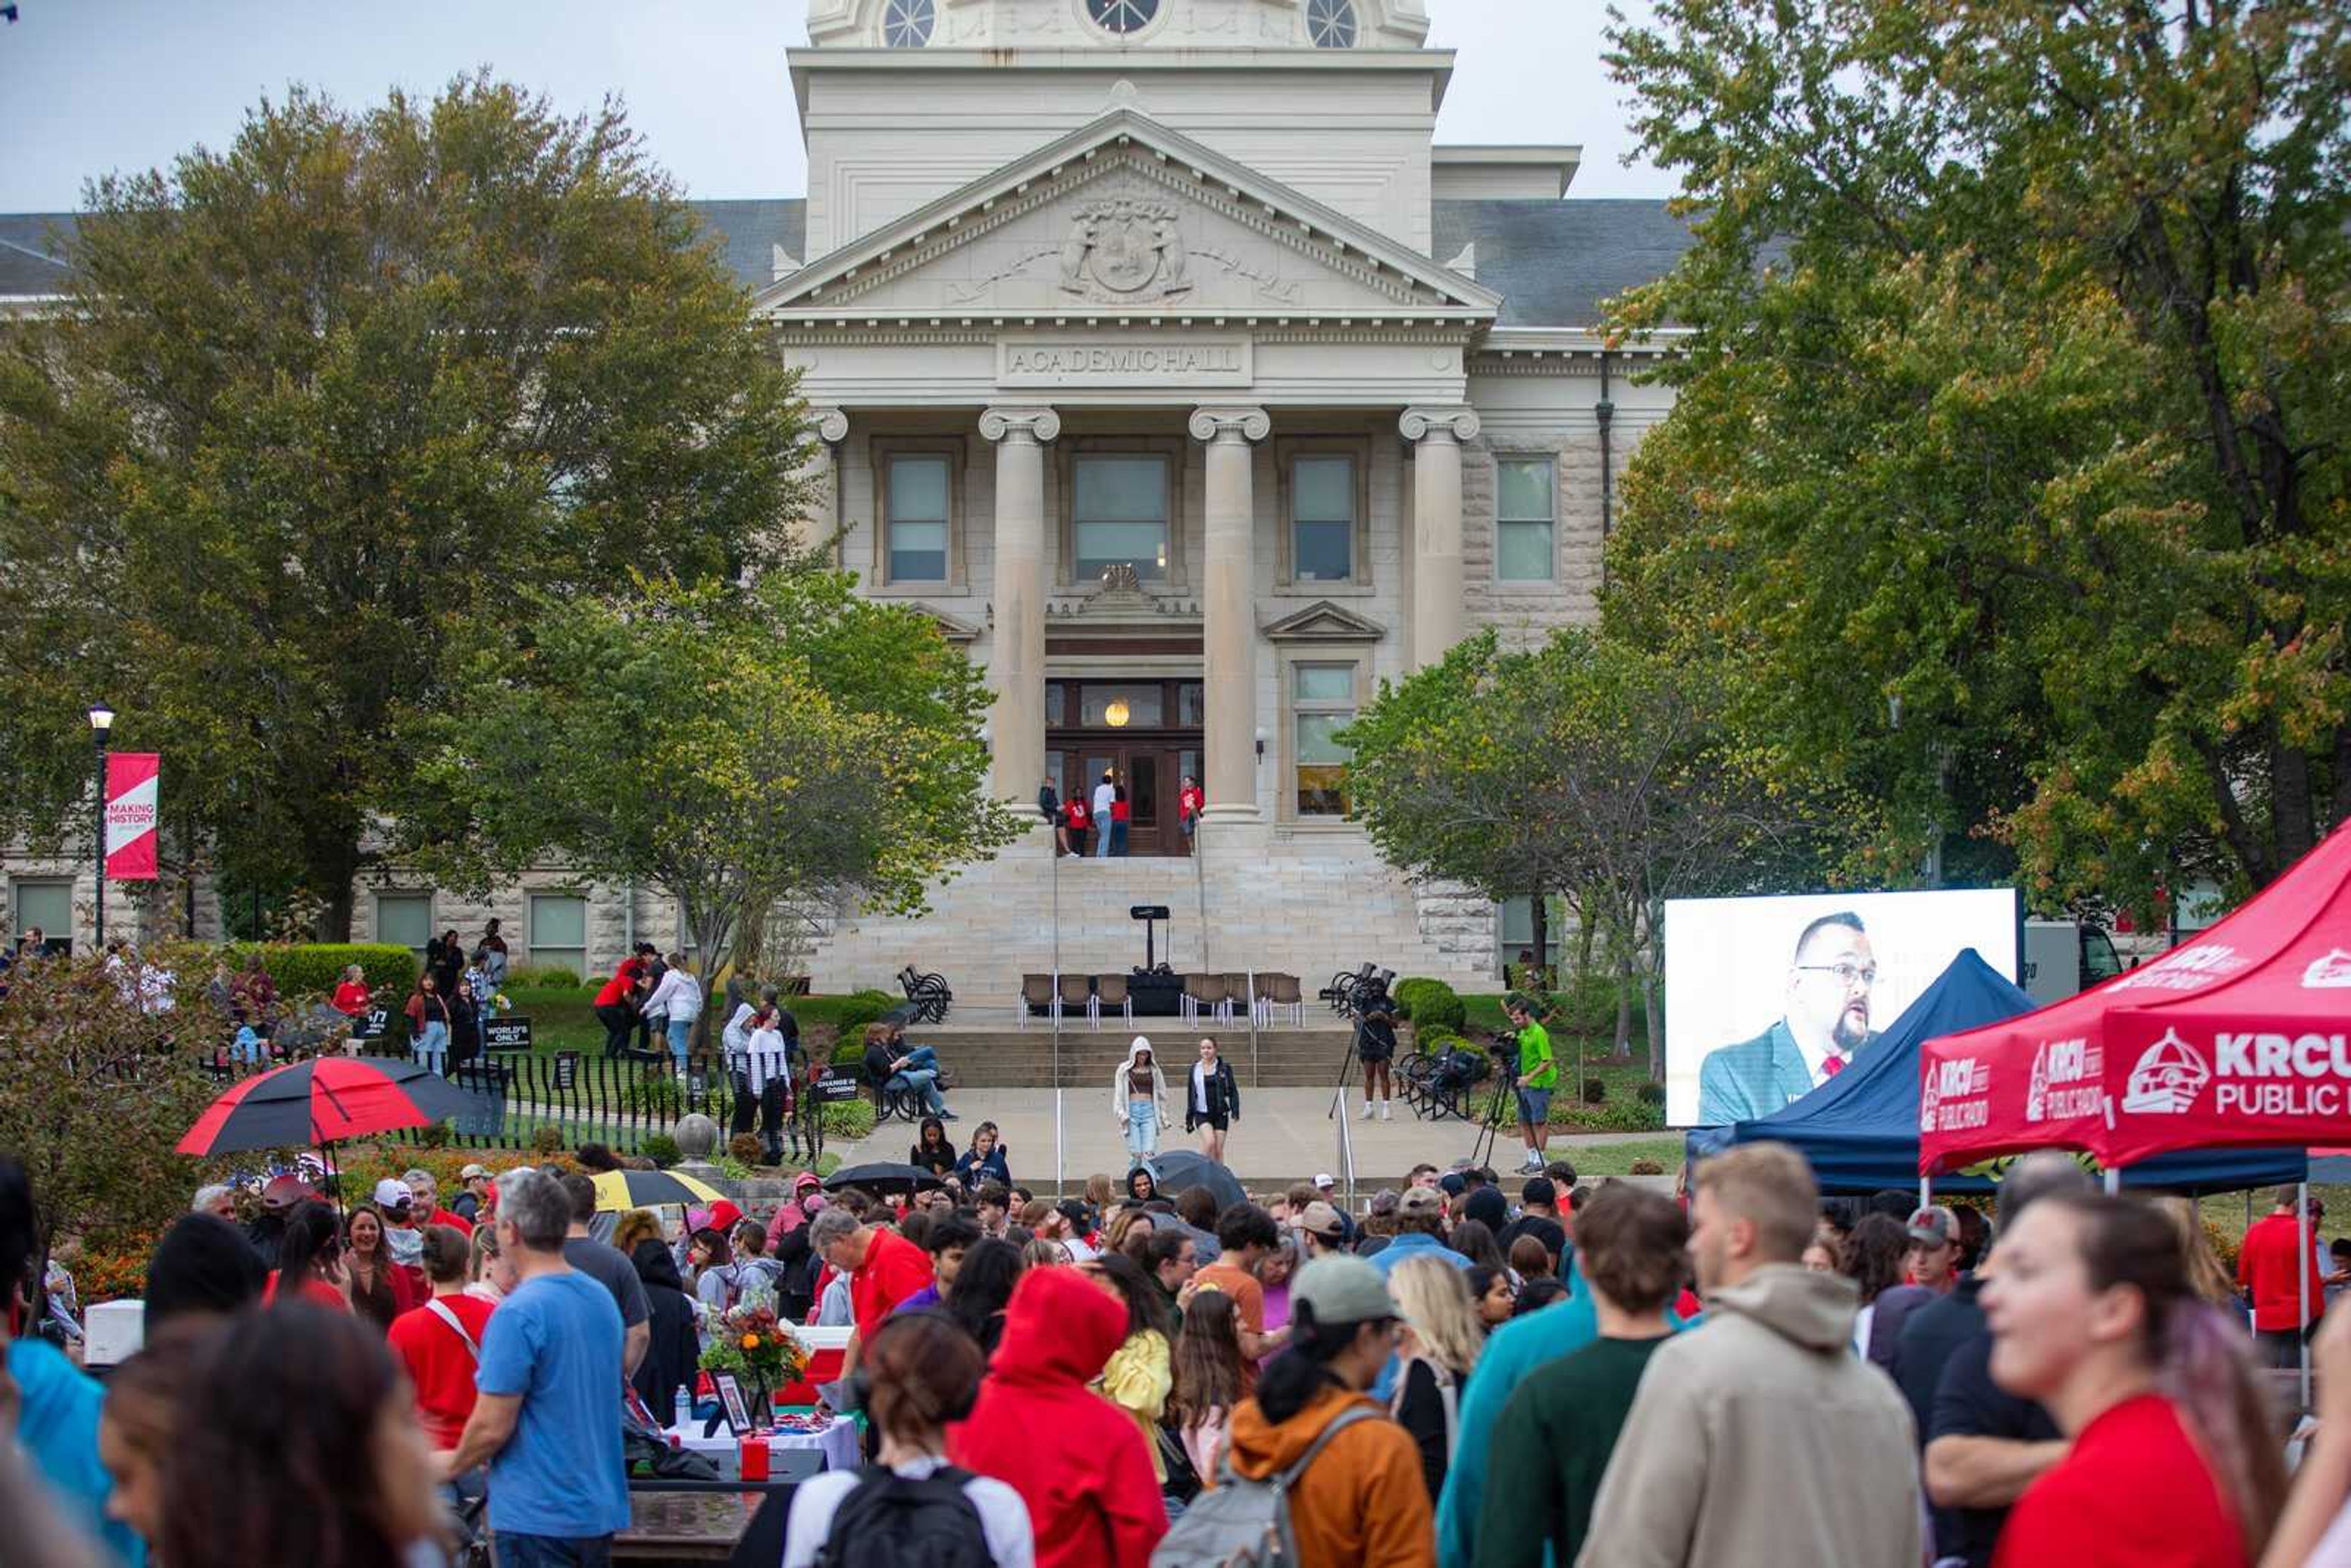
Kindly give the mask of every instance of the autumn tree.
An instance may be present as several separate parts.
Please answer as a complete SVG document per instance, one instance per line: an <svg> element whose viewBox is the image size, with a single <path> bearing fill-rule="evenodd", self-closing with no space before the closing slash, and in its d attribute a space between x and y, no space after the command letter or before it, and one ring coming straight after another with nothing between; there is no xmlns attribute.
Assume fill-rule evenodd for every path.
<svg viewBox="0 0 2351 1568"><path fill-rule="evenodd" d="M1663 1038L1658 993L1663 902L1671 897L1745 892L1782 892L1845 874L1849 852L1870 839L1868 816L1801 772L1772 773L1740 741L1714 689L1670 659L1572 628L1527 651L1504 650L1491 629L1456 645L1443 660L1381 690L1341 737L1353 749L1348 775L1352 807L1386 859L1416 874L1461 881L1494 899L1565 894L1605 938L1605 956L1627 1003L1638 999L1649 1022L1653 1073Z"/></svg>
<svg viewBox="0 0 2351 1568"><path fill-rule="evenodd" d="M1619 329L1681 324L1675 411L1635 455L1611 555L1610 633L1717 665L1749 732L1886 802L1917 852L1946 848L1988 875L2021 868L2044 904L2095 893L2145 906L2159 883L2202 873L2239 889L2262 884L2351 811L2351 691L2344 640L2351 374L2351 13L2322 0L2099 0L2060 7L2008 0L1661 0L1653 26L1615 26L1611 65L1632 92L1644 151L1681 175L1698 241L1671 275L1619 302Z"/></svg>
<svg viewBox="0 0 2351 1568"><path fill-rule="evenodd" d="M328 937L348 936L353 877L368 860L366 829L413 758L403 727L453 701L451 652L461 631L625 584L632 569L690 582L722 580L761 560L801 499L794 476L802 432L791 383L735 278L614 106L571 119L510 87L477 76L425 100L401 94L358 112L303 91L255 110L225 150L192 150L163 172L97 180L67 245L74 282L55 310L0 330L0 653L10 691L0 709L0 836L55 840L89 787L87 705L103 695L121 711L117 745L163 752L174 852L201 850L230 883L316 899Z"/></svg>
<svg viewBox="0 0 2351 1568"><path fill-rule="evenodd" d="M481 891L530 865L558 859L585 879L651 881L677 898L704 977L720 975L746 920L785 900L811 904L852 899L873 908L919 910L928 883L1013 839L1018 821L986 794L987 751L977 734L990 700L983 676L920 608L860 600L847 574L803 568L763 573L747 585L692 587L647 578L599 598L540 606L519 636L486 629L453 681L456 699L446 713L418 724L409 796L399 811L391 851L452 884Z"/></svg>

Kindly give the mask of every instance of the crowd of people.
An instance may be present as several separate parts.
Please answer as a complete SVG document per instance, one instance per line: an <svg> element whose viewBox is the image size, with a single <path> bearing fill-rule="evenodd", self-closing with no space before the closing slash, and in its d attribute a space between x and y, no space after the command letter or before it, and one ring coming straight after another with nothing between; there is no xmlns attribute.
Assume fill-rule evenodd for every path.
<svg viewBox="0 0 2351 1568"><path fill-rule="evenodd" d="M244 1223L233 1191L207 1186L155 1249L145 1291L146 1345L100 1388L51 1343L23 1169L0 1160L0 1271L13 1304L5 1414L37 1484L0 1458L0 1497L34 1502L20 1540L57 1542L56 1562L441 1562L466 1528L484 1529L502 1563L601 1563L631 1516L621 1442L624 1383L654 1412L702 1396L701 1354L741 1302L849 1332L844 1374L874 1463L800 1485L787 1521L787 1568L852 1559L1069 1565L1220 1562L1249 1531L1286 1530L1300 1563L1510 1568L1743 1563L2304 1565L2351 1563L2351 1312L2260 1330L2315 1340L2319 1416L2290 1492L2286 1439L2252 1335L2286 1271L2324 1290L2334 1271L2289 1202L2252 1228L2232 1278L2186 1203L2109 1197L2068 1156L2030 1155L2005 1174L1991 1207L1823 1200L1801 1155L1765 1143L1697 1166L1683 1197L1552 1164L1508 1195L1492 1171L1423 1166L1350 1215L1325 1180L1219 1207L1202 1186L1163 1195L1147 1164L1059 1201L1019 1188L992 1124L958 1151L933 1119L914 1149L943 1186L897 1199L803 1177L764 1220L721 1202L675 1223L647 1210L600 1211L592 1173L618 1162L590 1145L565 1169L466 1170L445 1206L430 1173L414 1169L340 1207L292 1176L273 1181Z"/></svg>

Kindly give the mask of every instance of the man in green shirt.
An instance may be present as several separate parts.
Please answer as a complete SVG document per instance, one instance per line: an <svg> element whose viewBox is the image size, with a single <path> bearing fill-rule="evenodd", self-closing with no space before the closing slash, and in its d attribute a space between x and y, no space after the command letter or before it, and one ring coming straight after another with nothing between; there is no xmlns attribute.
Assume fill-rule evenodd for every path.
<svg viewBox="0 0 2351 1568"><path fill-rule="evenodd" d="M1534 1020L1526 1003L1514 996L1506 1005L1507 1015L1517 1033L1519 1071L1516 1080L1516 1097L1521 1136L1527 1149L1521 1171L1539 1174L1544 1166L1548 1133L1548 1107L1552 1091L1557 1083L1557 1068L1546 1030Z"/></svg>
<svg viewBox="0 0 2351 1568"><path fill-rule="evenodd" d="M1542 1568L1546 1544L1556 1568L1571 1568L1583 1547L1596 1496L1650 1356L1672 1332L1666 1312L1682 1280L1688 1226L1678 1207L1667 1197L1627 1184L1611 1182L1577 1213L1577 1240L1601 1337L1581 1349L1542 1365L1519 1382L1496 1423L1488 1453L1481 1517L1476 1542L1475 1568Z"/></svg>

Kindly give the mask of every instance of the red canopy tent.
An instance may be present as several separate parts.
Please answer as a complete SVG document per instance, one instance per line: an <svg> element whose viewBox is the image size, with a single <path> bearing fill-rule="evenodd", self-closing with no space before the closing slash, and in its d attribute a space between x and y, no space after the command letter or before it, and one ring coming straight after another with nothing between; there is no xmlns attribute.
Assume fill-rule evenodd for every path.
<svg viewBox="0 0 2351 1568"><path fill-rule="evenodd" d="M2340 1113L2323 1131L2281 1133L2277 1123L2264 1120L2257 1138L2251 1120L2238 1122L2239 1136L2226 1135L2210 1117L2149 1109L2144 1113L2125 1109L2126 1100L2146 1107L2179 1103L2198 1067L2182 1053L2152 1053L2163 1029L2147 1033L2147 1023L2224 989L2238 998L2255 994L2240 988L2291 952L2305 953L2307 934L2333 929L2351 951L2351 832L2337 831L2271 884L2262 894L2183 946L2085 993L1999 1024L1928 1041L1921 1049L1921 1173L1929 1176L1991 1157L2050 1146L2088 1150L2111 1167L2167 1149L2252 1142L2270 1144L2342 1143L2351 1124ZM2333 998L2339 1020L2351 1017L2351 991L2319 988L2309 992L2322 1005ZM2128 1139L2118 1136L2117 1124L2127 1116L2134 1124ZM2309 954L2292 971L2297 978L2315 954ZM2142 1119L2152 1119L2157 1128L2139 1132ZM2137 1092L2131 1084L2148 1057ZM2341 1080L2351 1094L2351 1071Z"/></svg>

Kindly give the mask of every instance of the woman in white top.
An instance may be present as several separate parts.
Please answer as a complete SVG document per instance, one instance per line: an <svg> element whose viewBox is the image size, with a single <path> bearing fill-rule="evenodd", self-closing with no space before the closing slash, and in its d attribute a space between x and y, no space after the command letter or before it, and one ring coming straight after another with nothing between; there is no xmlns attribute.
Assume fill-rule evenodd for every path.
<svg viewBox="0 0 2351 1568"><path fill-rule="evenodd" d="M703 995L698 980L686 967L683 952L667 954L665 974L645 1004L646 1016L664 1018L668 1045L681 1076L684 1073L692 1028L702 1011Z"/></svg>
<svg viewBox="0 0 2351 1568"><path fill-rule="evenodd" d="M1124 1135L1131 1162L1137 1165L1157 1156L1160 1131L1165 1121L1166 1083L1148 1038L1138 1035L1133 1039L1125 1059L1113 1079L1113 1103L1116 1117Z"/></svg>
<svg viewBox="0 0 2351 1568"><path fill-rule="evenodd" d="M946 1427L969 1415L985 1365L978 1346L953 1320L939 1312L917 1312L891 1317L862 1352L861 1369L870 1381L866 1409L879 1433L879 1460L893 1475L869 1481L862 1471L829 1471L802 1483L796 1490L787 1528L783 1568L812 1568L838 1526L843 1533L880 1529L888 1511L878 1507L883 1490L926 1482L945 1466ZM981 1546L998 1568L1034 1568L1032 1525L1019 1495L1000 1480L965 1474L959 1489L977 1516Z"/></svg>

